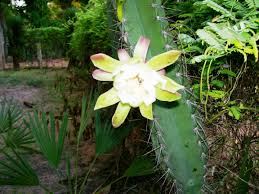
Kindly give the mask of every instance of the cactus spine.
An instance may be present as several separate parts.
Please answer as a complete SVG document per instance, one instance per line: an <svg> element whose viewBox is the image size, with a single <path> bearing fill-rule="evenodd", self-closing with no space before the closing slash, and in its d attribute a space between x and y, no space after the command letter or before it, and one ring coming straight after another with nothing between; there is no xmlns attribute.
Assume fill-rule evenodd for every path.
<svg viewBox="0 0 259 194"><path fill-rule="evenodd" d="M203 180L205 159L204 158L206 150L205 141L202 141L202 135L199 135L200 129L200 125L197 124L195 109L191 104L190 96L186 90L182 92L182 99L174 103L157 102L154 107L154 112L155 120L151 124L153 146L156 150L157 159L165 171L166 177L173 177L177 186L178 192L183 193L201 193L203 185ZM165 16L164 10L160 0L125 0L123 10L118 11L123 11L120 15L122 35L123 38L132 49L140 36L144 36L150 39L151 43L147 58L150 59L151 57L161 53L170 48L175 48L175 45L169 45L170 37L166 30L168 26ZM179 63L174 68L168 69L168 76L183 85L187 86L187 80L180 76L184 70Z"/></svg>

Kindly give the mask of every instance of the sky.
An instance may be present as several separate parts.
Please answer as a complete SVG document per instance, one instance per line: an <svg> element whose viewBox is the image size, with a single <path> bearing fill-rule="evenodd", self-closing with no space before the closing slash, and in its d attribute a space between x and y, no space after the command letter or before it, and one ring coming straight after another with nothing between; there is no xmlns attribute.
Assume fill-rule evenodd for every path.
<svg viewBox="0 0 259 194"><path fill-rule="evenodd" d="M12 2L11 0L12 4L18 7L21 6L25 6L25 4L24 0L12 0Z"/></svg>

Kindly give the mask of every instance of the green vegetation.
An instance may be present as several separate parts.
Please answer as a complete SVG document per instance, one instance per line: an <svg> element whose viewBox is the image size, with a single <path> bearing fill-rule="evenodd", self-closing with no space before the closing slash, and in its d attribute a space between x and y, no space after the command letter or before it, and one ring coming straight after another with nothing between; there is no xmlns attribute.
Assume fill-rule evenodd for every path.
<svg viewBox="0 0 259 194"><path fill-rule="evenodd" d="M22 69L24 70L16 71L12 71L0 72L0 85L6 86L25 85L36 87L45 87L49 88L54 87L54 82L56 81L56 77L62 75L66 74L67 73L63 70L40 69Z"/></svg>
<svg viewBox="0 0 259 194"><path fill-rule="evenodd" d="M86 193L158 193L235 193L258 193L258 158L256 151L259 140L258 135L259 103L258 99L259 87L258 43L259 39L259 3L255 0L188 0L184 1L166 0L24 0L25 4L21 6L8 0L1 0L0 6L0 191L8 193L54 193L58 192L75 194ZM181 99L174 102L154 102L153 109L154 121L146 120L137 108L132 108L123 124L115 129L112 125L112 117L116 106L95 111L94 107L98 96L111 87L115 76L99 70L94 73L93 58L97 61L96 66L120 64L103 53L123 62L123 57L127 58L123 50L116 56L119 49L126 49L132 57L140 35L150 39L150 46L147 52L147 61L153 57L170 50L181 50L181 57L172 65L165 68L166 76L185 87L181 92ZM137 55L131 63L142 63ZM114 99L122 98L116 93ZM106 82L98 82L92 78L98 79ZM126 89L134 92L132 87ZM141 79L138 84L143 84Z"/></svg>
<svg viewBox="0 0 259 194"><path fill-rule="evenodd" d="M70 51L72 56L78 61L80 67L84 67L87 69L91 69L90 67L89 60L90 56L96 53L100 52L109 53L110 45L108 38L108 26L106 10L106 3L102 2L91 0L86 8L80 12L76 13L76 21L74 24L74 32L71 37L70 45L71 45Z"/></svg>

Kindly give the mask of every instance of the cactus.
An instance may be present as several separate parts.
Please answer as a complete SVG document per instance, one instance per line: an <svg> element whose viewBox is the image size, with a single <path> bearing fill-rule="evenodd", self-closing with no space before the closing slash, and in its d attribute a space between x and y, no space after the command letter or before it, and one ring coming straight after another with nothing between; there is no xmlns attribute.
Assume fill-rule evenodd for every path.
<svg viewBox="0 0 259 194"><path fill-rule="evenodd" d="M157 159L165 171L164 175L170 180L175 181L179 193L201 193L204 184L203 179L205 171L204 167L205 163L206 144L200 132L202 132L199 120L197 120L197 112L191 101L191 95L186 88L182 93L182 99L172 103L156 102L154 109L155 120L150 123L152 134L152 142L156 153ZM161 53L168 49L175 48L175 45L169 45L170 37L166 30L168 25L165 15L161 0L128 0L124 1L120 1L119 18L121 22L122 37L129 46L131 51L140 36L144 36L151 40L151 44L147 58L150 59L151 57ZM188 83L186 79L180 75L185 74L185 70L179 62L175 67L167 70L167 75L179 83L188 87ZM121 7L123 2L123 8Z"/></svg>

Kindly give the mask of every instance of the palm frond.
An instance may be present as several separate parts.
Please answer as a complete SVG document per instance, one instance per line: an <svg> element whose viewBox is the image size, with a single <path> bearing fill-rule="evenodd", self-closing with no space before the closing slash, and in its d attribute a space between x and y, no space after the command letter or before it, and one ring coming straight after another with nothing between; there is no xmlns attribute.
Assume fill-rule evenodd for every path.
<svg viewBox="0 0 259 194"><path fill-rule="evenodd" d="M101 117L99 111L96 112L95 121L96 141L96 154L99 155L100 155L110 150L114 147L120 144L126 136L130 133L134 126L132 123L130 123L121 127L115 129L112 127L111 120L110 118L101 121Z"/></svg>
<svg viewBox="0 0 259 194"><path fill-rule="evenodd" d="M8 131L4 137L3 135L4 143L5 141L5 146L16 150L17 149L27 151L31 151L34 149L30 147L31 144L35 142L31 132L26 126L22 126L20 127L13 128L9 130Z"/></svg>
<svg viewBox="0 0 259 194"><path fill-rule="evenodd" d="M63 151L64 142L67 130L68 119L68 115L66 113L63 118L62 123L59 129L56 128L55 119L53 113L50 113L49 119L50 125L49 127L48 122L48 121L45 113L42 114L42 118L38 116L37 112L34 112L34 117L30 116L30 123L29 121L30 128L38 146L45 157L48 161L53 167L57 168L60 162L62 153Z"/></svg>
<svg viewBox="0 0 259 194"><path fill-rule="evenodd" d="M132 162L131 164L126 171L125 171L123 176L128 177L144 176L147 175L151 174L155 172L155 165L153 160L146 156L137 156Z"/></svg>
<svg viewBox="0 0 259 194"><path fill-rule="evenodd" d="M4 101L0 101L0 133L4 133L5 132L14 125L21 119L22 115L22 109L16 104L12 102L7 100L2 100Z"/></svg>
<svg viewBox="0 0 259 194"><path fill-rule="evenodd" d="M5 156L5 160L0 160L0 185L15 185L30 186L34 186L39 185L39 180L36 173L31 167L29 163L21 156L15 152L13 149L13 153L12 155L7 153L8 152L3 152L4 156Z"/></svg>
<svg viewBox="0 0 259 194"><path fill-rule="evenodd" d="M84 96L82 100L82 108L81 112L80 125L77 138L77 142L78 144L86 128L90 118L91 118L92 115L90 114L93 109L94 105L93 103L96 95L94 90L92 87L88 95L89 96Z"/></svg>

